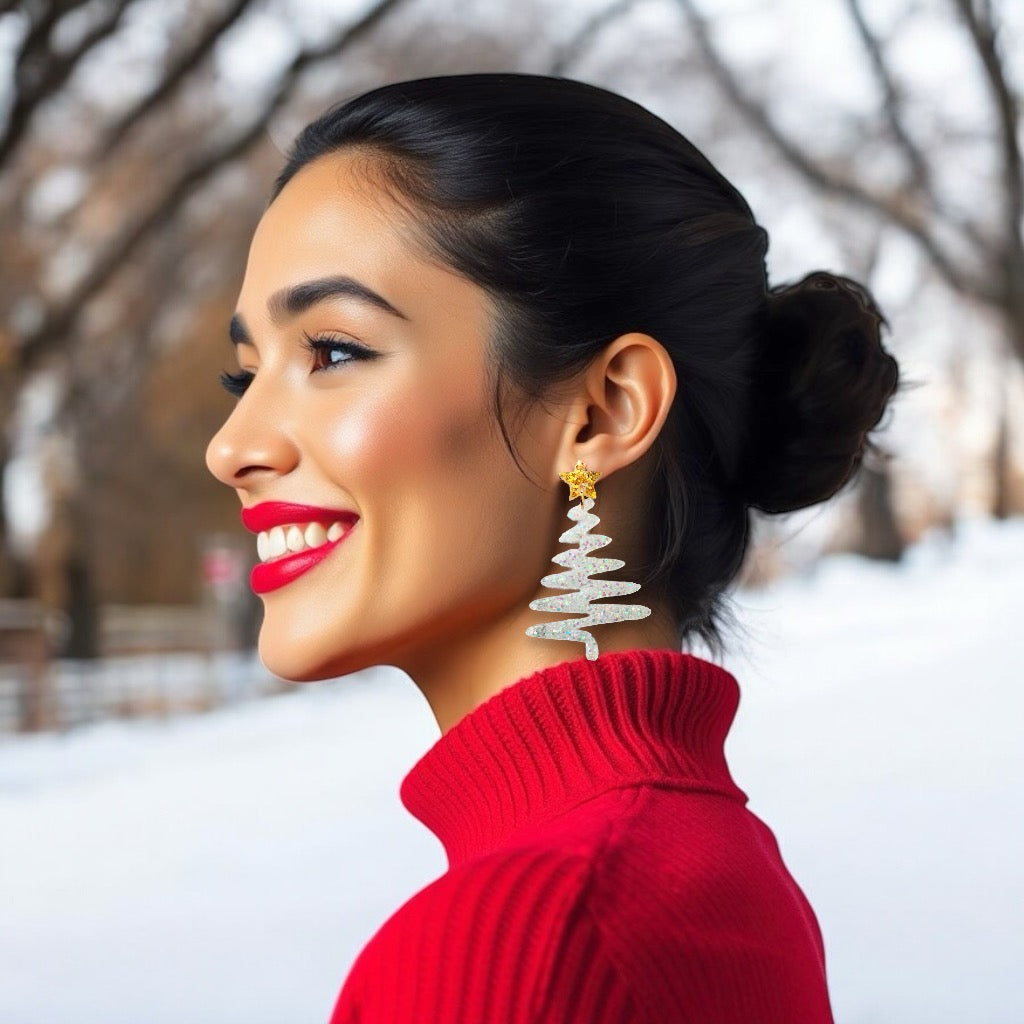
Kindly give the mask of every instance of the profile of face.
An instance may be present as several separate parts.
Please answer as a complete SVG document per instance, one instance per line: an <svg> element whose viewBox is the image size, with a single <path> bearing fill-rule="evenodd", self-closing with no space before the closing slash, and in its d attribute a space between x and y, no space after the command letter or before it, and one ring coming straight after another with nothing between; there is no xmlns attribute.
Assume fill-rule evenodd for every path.
<svg viewBox="0 0 1024 1024"><path fill-rule="evenodd" d="M546 501L535 480L557 479L558 466L529 463L553 457L566 422L539 409L527 416L517 449L530 477L517 468L495 422L485 349L493 321L492 305L484 290L429 258L416 242L410 216L366 170L356 154L344 151L313 160L290 180L262 217L253 238L232 329L239 365L237 406L207 448L207 467L241 498L246 526L258 536L260 559L252 580L266 607L259 645L263 663L276 674L293 681L326 678L384 662L411 670L440 646L523 611L550 565L551 545L565 510Z"/></svg>
<svg viewBox="0 0 1024 1024"><path fill-rule="evenodd" d="M265 604L258 649L265 665L280 677L296 681L329 678L383 663L403 668L422 686L443 729L495 688L543 665L581 656L578 643L528 638L525 628L560 616L530 610L529 601L552 594L539 581L550 572L570 503L559 475L581 458L602 471L601 524L617 541L612 556L634 559L616 509L633 509L642 460L663 425L675 391L675 374L665 349L646 335L626 334L609 344L568 387L515 410L513 441L522 469L508 449L495 416L490 345L498 313L486 291L431 256L412 214L379 180L364 152L344 150L318 157L300 168L266 209L253 237L231 332L241 372L229 382L239 396L236 407L207 447L207 465L216 478L236 490L260 556L251 581ZM601 649L675 644L667 614L616 625Z"/></svg>

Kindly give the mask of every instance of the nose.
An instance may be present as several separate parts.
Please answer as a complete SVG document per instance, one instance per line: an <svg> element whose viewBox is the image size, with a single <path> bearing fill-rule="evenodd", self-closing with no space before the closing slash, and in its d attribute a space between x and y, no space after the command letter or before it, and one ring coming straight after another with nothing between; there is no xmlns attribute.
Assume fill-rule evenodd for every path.
<svg viewBox="0 0 1024 1024"><path fill-rule="evenodd" d="M286 425L288 418L284 410L263 400L254 381L225 422L209 442L206 453L206 464L212 475L229 487L238 488L254 487L265 481L271 481L293 470L299 462L299 450Z"/></svg>

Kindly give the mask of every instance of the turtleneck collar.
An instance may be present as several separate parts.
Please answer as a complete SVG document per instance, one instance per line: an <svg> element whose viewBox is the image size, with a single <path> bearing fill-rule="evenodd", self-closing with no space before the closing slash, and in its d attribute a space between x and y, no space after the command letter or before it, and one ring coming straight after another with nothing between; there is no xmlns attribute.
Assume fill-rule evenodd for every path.
<svg viewBox="0 0 1024 1024"><path fill-rule="evenodd" d="M539 670L488 698L451 727L412 767L401 784L400 797L407 810L440 838L452 867L495 848L519 829L547 820L611 789L643 783L719 792L746 803L748 796L733 783L724 756L724 741L739 705L739 685L727 670L692 655L669 649L633 649L606 653L591 661L583 657Z"/></svg>

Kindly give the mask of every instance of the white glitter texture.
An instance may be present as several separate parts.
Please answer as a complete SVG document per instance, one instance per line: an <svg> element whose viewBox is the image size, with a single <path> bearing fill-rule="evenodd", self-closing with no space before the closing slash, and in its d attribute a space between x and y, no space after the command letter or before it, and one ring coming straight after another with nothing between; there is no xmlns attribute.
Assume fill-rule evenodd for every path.
<svg viewBox="0 0 1024 1024"><path fill-rule="evenodd" d="M624 604L591 605L592 600L633 593L641 589L640 584L622 581L590 580L592 574L606 572L623 567L626 563L622 559L589 557L587 553L612 543L609 536L589 533L601 520L590 512L595 500L583 497L580 504L572 506L566 514L578 524L561 534L559 541L565 543L577 543L578 547L557 553L551 561L570 567L570 571L547 575L539 581L546 587L577 591L571 594L541 598L530 602L530 609L541 611L587 613L583 618L563 620L529 627L525 631L527 635L540 638L578 641L586 644L586 658L594 661L599 655L598 646L593 636L582 627L621 621L643 619L652 612L647 606Z"/></svg>

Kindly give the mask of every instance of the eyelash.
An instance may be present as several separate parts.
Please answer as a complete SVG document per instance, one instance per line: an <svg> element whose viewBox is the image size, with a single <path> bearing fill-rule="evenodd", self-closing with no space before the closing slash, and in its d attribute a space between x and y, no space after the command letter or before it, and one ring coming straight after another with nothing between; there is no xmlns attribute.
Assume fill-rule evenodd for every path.
<svg viewBox="0 0 1024 1024"><path fill-rule="evenodd" d="M323 365L314 364L313 373L336 369L349 362L375 358L376 353L360 344L328 334L313 336L303 333L304 346L313 356L315 361L325 354L341 352L349 354L350 358L340 362ZM220 374L220 384L233 396L240 398L250 385L255 375L250 371L235 373L225 371Z"/></svg>

